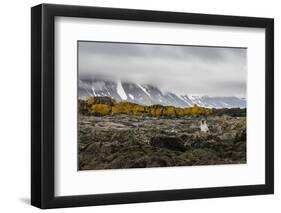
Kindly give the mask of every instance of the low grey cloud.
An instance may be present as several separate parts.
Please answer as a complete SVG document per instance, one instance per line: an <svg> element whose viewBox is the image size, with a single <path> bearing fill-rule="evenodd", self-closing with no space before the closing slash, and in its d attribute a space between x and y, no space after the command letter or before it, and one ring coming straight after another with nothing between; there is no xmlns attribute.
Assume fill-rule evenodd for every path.
<svg viewBox="0 0 281 213"><path fill-rule="evenodd" d="M161 89L181 94L219 96L237 96L246 97L247 63L247 48L241 48L212 47L198 46L186 46L145 44L123 43L97 42L78 41L78 66L79 78L83 80L88 79L99 79L103 78L107 80L119 81L127 81L144 84L151 84L157 86Z"/></svg>

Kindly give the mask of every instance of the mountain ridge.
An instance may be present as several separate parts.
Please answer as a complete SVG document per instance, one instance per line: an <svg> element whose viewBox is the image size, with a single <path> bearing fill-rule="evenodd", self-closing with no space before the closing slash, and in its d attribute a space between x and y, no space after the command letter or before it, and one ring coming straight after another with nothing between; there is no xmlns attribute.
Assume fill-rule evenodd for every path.
<svg viewBox="0 0 281 213"><path fill-rule="evenodd" d="M233 96L226 96L222 97L218 96L207 96L181 95L175 93L170 91L166 92L161 91L158 87L152 85L146 84L140 84L129 82L125 82L117 81L119 82L104 80L94 79L92 80L79 80L78 85L78 97L81 99L86 99L90 97L101 96L108 96L117 100L118 102L123 101L127 101L138 104L147 105L160 105L167 106L171 105L177 107L189 107L195 105L210 108L246 108L246 99Z"/></svg>

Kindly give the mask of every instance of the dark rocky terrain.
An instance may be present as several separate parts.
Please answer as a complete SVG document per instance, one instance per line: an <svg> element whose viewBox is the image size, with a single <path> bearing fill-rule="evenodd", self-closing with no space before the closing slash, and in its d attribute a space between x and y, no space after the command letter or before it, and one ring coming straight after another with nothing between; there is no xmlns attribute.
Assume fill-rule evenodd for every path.
<svg viewBox="0 0 281 213"><path fill-rule="evenodd" d="M246 117L236 117L223 114L205 116L201 115L174 117L156 117L144 115L129 115L123 114L99 116L89 115L83 115L79 112L78 145L78 170L107 169L134 168L163 167L176 166L210 165L225 164L239 164L246 163ZM210 129L209 133L205 133L200 131L199 123L201 119L205 119Z"/></svg>

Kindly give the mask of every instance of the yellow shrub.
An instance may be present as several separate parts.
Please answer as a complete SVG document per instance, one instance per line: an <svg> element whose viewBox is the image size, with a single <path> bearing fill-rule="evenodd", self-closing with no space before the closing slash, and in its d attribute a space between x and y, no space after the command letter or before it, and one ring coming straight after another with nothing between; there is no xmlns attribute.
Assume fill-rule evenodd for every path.
<svg viewBox="0 0 281 213"><path fill-rule="evenodd" d="M182 116L186 113L184 113L184 109L182 108L175 108L175 112L177 116Z"/></svg>
<svg viewBox="0 0 281 213"><path fill-rule="evenodd" d="M162 107L160 108L155 109L155 116L161 116L163 112L163 108Z"/></svg>
<svg viewBox="0 0 281 213"><path fill-rule="evenodd" d="M111 106L104 104L96 104L91 107L91 112L95 114L106 115L111 113Z"/></svg>
<svg viewBox="0 0 281 213"><path fill-rule="evenodd" d="M148 106L145 108L145 112L150 115L153 116L159 116L163 115L163 111L165 107L161 105L150 105L152 106Z"/></svg>
<svg viewBox="0 0 281 213"><path fill-rule="evenodd" d="M114 105L116 106L112 106L112 114L116 114L121 113L120 109L119 109L118 105Z"/></svg>
<svg viewBox="0 0 281 213"><path fill-rule="evenodd" d="M211 113L212 111L212 109L201 107L200 107L196 105L192 106L194 107L186 108L184 109L185 113L192 114L198 114L207 115Z"/></svg>
<svg viewBox="0 0 281 213"><path fill-rule="evenodd" d="M135 105L133 108L133 114L143 114L145 111L145 107L140 105Z"/></svg>
<svg viewBox="0 0 281 213"><path fill-rule="evenodd" d="M199 108L195 103L195 105L191 107L191 114L198 114L199 112Z"/></svg>
<svg viewBox="0 0 281 213"><path fill-rule="evenodd" d="M176 115L175 111L175 107L171 106L166 106L168 107L164 108L163 113L163 115L170 116L172 116Z"/></svg>
<svg viewBox="0 0 281 213"><path fill-rule="evenodd" d="M94 97L89 97L87 101L88 105L90 106L94 104Z"/></svg>
<svg viewBox="0 0 281 213"><path fill-rule="evenodd" d="M130 114L134 114L135 110L136 111L135 107L140 106L138 105L133 103L127 102L122 102L115 104L112 108L112 113L115 114L121 113ZM141 108L136 108L139 109L141 110Z"/></svg>
<svg viewBox="0 0 281 213"><path fill-rule="evenodd" d="M190 115L191 113L192 108L190 107L186 107L188 108L184 108L183 111L184 111L184 115Z"/></svg>

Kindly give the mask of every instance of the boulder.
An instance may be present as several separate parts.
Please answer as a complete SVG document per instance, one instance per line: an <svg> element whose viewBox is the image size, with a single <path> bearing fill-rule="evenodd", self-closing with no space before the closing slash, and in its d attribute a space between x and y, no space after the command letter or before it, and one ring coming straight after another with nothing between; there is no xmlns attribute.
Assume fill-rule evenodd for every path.
<svg viewBox="0 0 281 213"><path fill-rule="evenodd" d="M179 135L179 136L182 141L188 142L193 140L193 135L191 134L187 134L186 133Z"/></svg>
<svg viewBox="0 0 281 213"><path fill-rule="evenodd" d="M235 137L235 141L238 141L236 142L241 141L246 141L246 129L243 129L237 133Z"/></svg>
<svg viewBox="0 0 281 213"><path fill-rule="evenodd" d="M229 132L225 133L222 135L217 137L219 138L219 139L223 141L227 141L234 140L236 136L236 133L234 132Z"/></svg>
<svg viewBox="0 0 281 213"><path fill-rule="evenodd" d="M155 136L150 139L150 145L157 147L165 148L178 151L182 151L183 152L187 150L188 149L184 146L184 142L178 137L170 136Z"/></svg>

